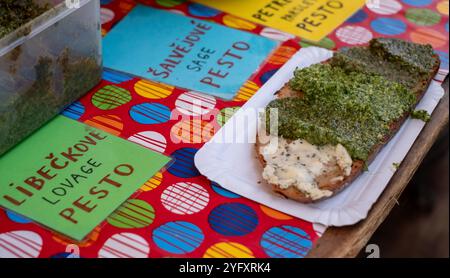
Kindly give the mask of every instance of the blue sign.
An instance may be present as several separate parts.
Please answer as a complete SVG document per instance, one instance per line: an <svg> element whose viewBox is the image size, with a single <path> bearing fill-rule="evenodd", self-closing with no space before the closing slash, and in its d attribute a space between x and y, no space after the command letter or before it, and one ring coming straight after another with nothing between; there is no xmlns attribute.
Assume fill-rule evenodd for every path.
<svg viewBox="0 0 450 278"><path fill-rule="evenodd" d="M105 67L124 72L155 81L164 83L187 89L210 94L226 99L232 99L242 86L261 65L278 45L275 41L249 33L222 26L217 24L147 7L139 4L119 23L108 33L103 42L104 62Z"/></svg>

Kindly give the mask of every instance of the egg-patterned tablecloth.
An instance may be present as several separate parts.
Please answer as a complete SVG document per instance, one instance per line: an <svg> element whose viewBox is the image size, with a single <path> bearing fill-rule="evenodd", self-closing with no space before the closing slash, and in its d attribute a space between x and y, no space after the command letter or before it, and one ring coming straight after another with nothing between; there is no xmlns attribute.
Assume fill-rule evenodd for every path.
<svg viewBox="0 0 450 278"><path fill-rule="evenodd" d="M173 156L176 160L168 168L157 174L147 182L101 225L92 232L85 241L77 244L80 257L204 257L209 258L232 257L304 257L319 237L324 228L281 213L241 197L202 177L194 165L193 159L196 152L233 114L241 106L300 48L312 44L288 34L266 27L261 26L201 5L180 0L101 0L102 33L105 34L139 2L148 5L193 17L213 21L226 26L258 34L283 43L265 64L240 90L233 101L227 101L177 88L108 71L104 72L103 81L84 97L66 109L63 114L68 117L104 130L158 152ZM436 80L442 81L448 73L448 26L449 0L369 0L365 6L320 42L320 46L332 49L348 46L365 44L373 37L397 37L419 43L431 43L443 62ZM72 256L67 249L70 240L9 211L0 210L0 257L44 257L63 258ZM185 117L172 118L173 111Z"/></svg>

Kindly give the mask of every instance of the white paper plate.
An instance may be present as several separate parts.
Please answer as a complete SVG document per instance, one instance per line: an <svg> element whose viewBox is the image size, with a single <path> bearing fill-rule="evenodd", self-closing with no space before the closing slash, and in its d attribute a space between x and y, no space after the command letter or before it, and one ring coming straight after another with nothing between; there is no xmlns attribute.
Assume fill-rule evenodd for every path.
<svg viewBox="0 0 450 278"><path fill-rule="evenodd" d="M302 49L271 78L225 125L195 156L195 163L200 172L211 180L216 182L226 189L272 208L302 219L315 223L319 223L328 226L339 226L352 225L365 218L371 208L385 188L395 171L394 163L400 163L404 158L422 129L425 123L419 120L408 119L393 139L382 150L370 166L369 170L365 172L342 192L331 198L314 204L303 204L282 198L274 194L261 177L262 168L256 157L254 143L240 143L245 138L250 138L250 142L254 142L257 130L257 122L256 117L250 117L245 126L238 123L248 115L249 111L266 107L269 102L274 99L274 93L292 78L294 70L298 67L302 68L329 59L332 55L331 51L315 47L310 47ZM443 90L439 84L433 81L417 109L425 109L431 114L444 94ZM230 141L235 143L224 143Z"/></svg>

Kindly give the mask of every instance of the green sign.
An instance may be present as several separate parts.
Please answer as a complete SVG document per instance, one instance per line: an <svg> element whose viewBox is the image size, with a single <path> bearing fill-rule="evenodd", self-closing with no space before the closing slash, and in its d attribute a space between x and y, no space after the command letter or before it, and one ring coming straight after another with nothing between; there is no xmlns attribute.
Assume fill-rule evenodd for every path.
<svg viewBox="0 0 450 278"><path fill-rule="evenodd" d="M94 128L61 116L59 116L0 158L0 205L70 237L76 240L81 240L125 201L142 185L171 160L170 158Z"/></svg>

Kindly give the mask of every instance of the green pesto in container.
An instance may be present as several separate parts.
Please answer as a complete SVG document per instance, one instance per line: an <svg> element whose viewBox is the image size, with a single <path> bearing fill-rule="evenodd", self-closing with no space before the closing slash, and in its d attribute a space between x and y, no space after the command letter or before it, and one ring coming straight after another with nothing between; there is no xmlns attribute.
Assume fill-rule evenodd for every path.
<svg viewBox="0 0 450 278"><path fill-rule="evenodd" d="M61 108L67 105L80 96L80 92L86 92L98 83L101 78L102 71L97 62L96 59L87 57L81 58L72 58L69 50L67 47L56 59L48 57L42 56L34 67L36 76L36 80L29 89L13 98L7 103L0 105L0 107L7 107L7 110L0 109L0 119L1 127L9 132L0 134L0 155L13 145L17 143L18 138L24 138L30 134L30 130L34 130L38 128L49 119L60 112ZM55 76L60 76L60 85L55 85Z"/></svg>
<svg viewBox="0 0 450 278"><path fill-rule="evenodd" d="M63 1L37 0L0 0L0 6L2 30L4 37L0 39L2 45L0 59L0 131L0 156L1 156L58 114L68 105L82 96L100 82L102 74L100 20L100 4L98 0L82 1L80 8L74 9L68 8ZM46 7L43 3L49 3Z"/></svg>
<svg viewBox="0 0 450 278"><path fill-rule="evenodd" d="M32 0L0 0L0 38L1 38L23 25L42 14L51 7L48 5L40 5L36 3Z"/></svg>

